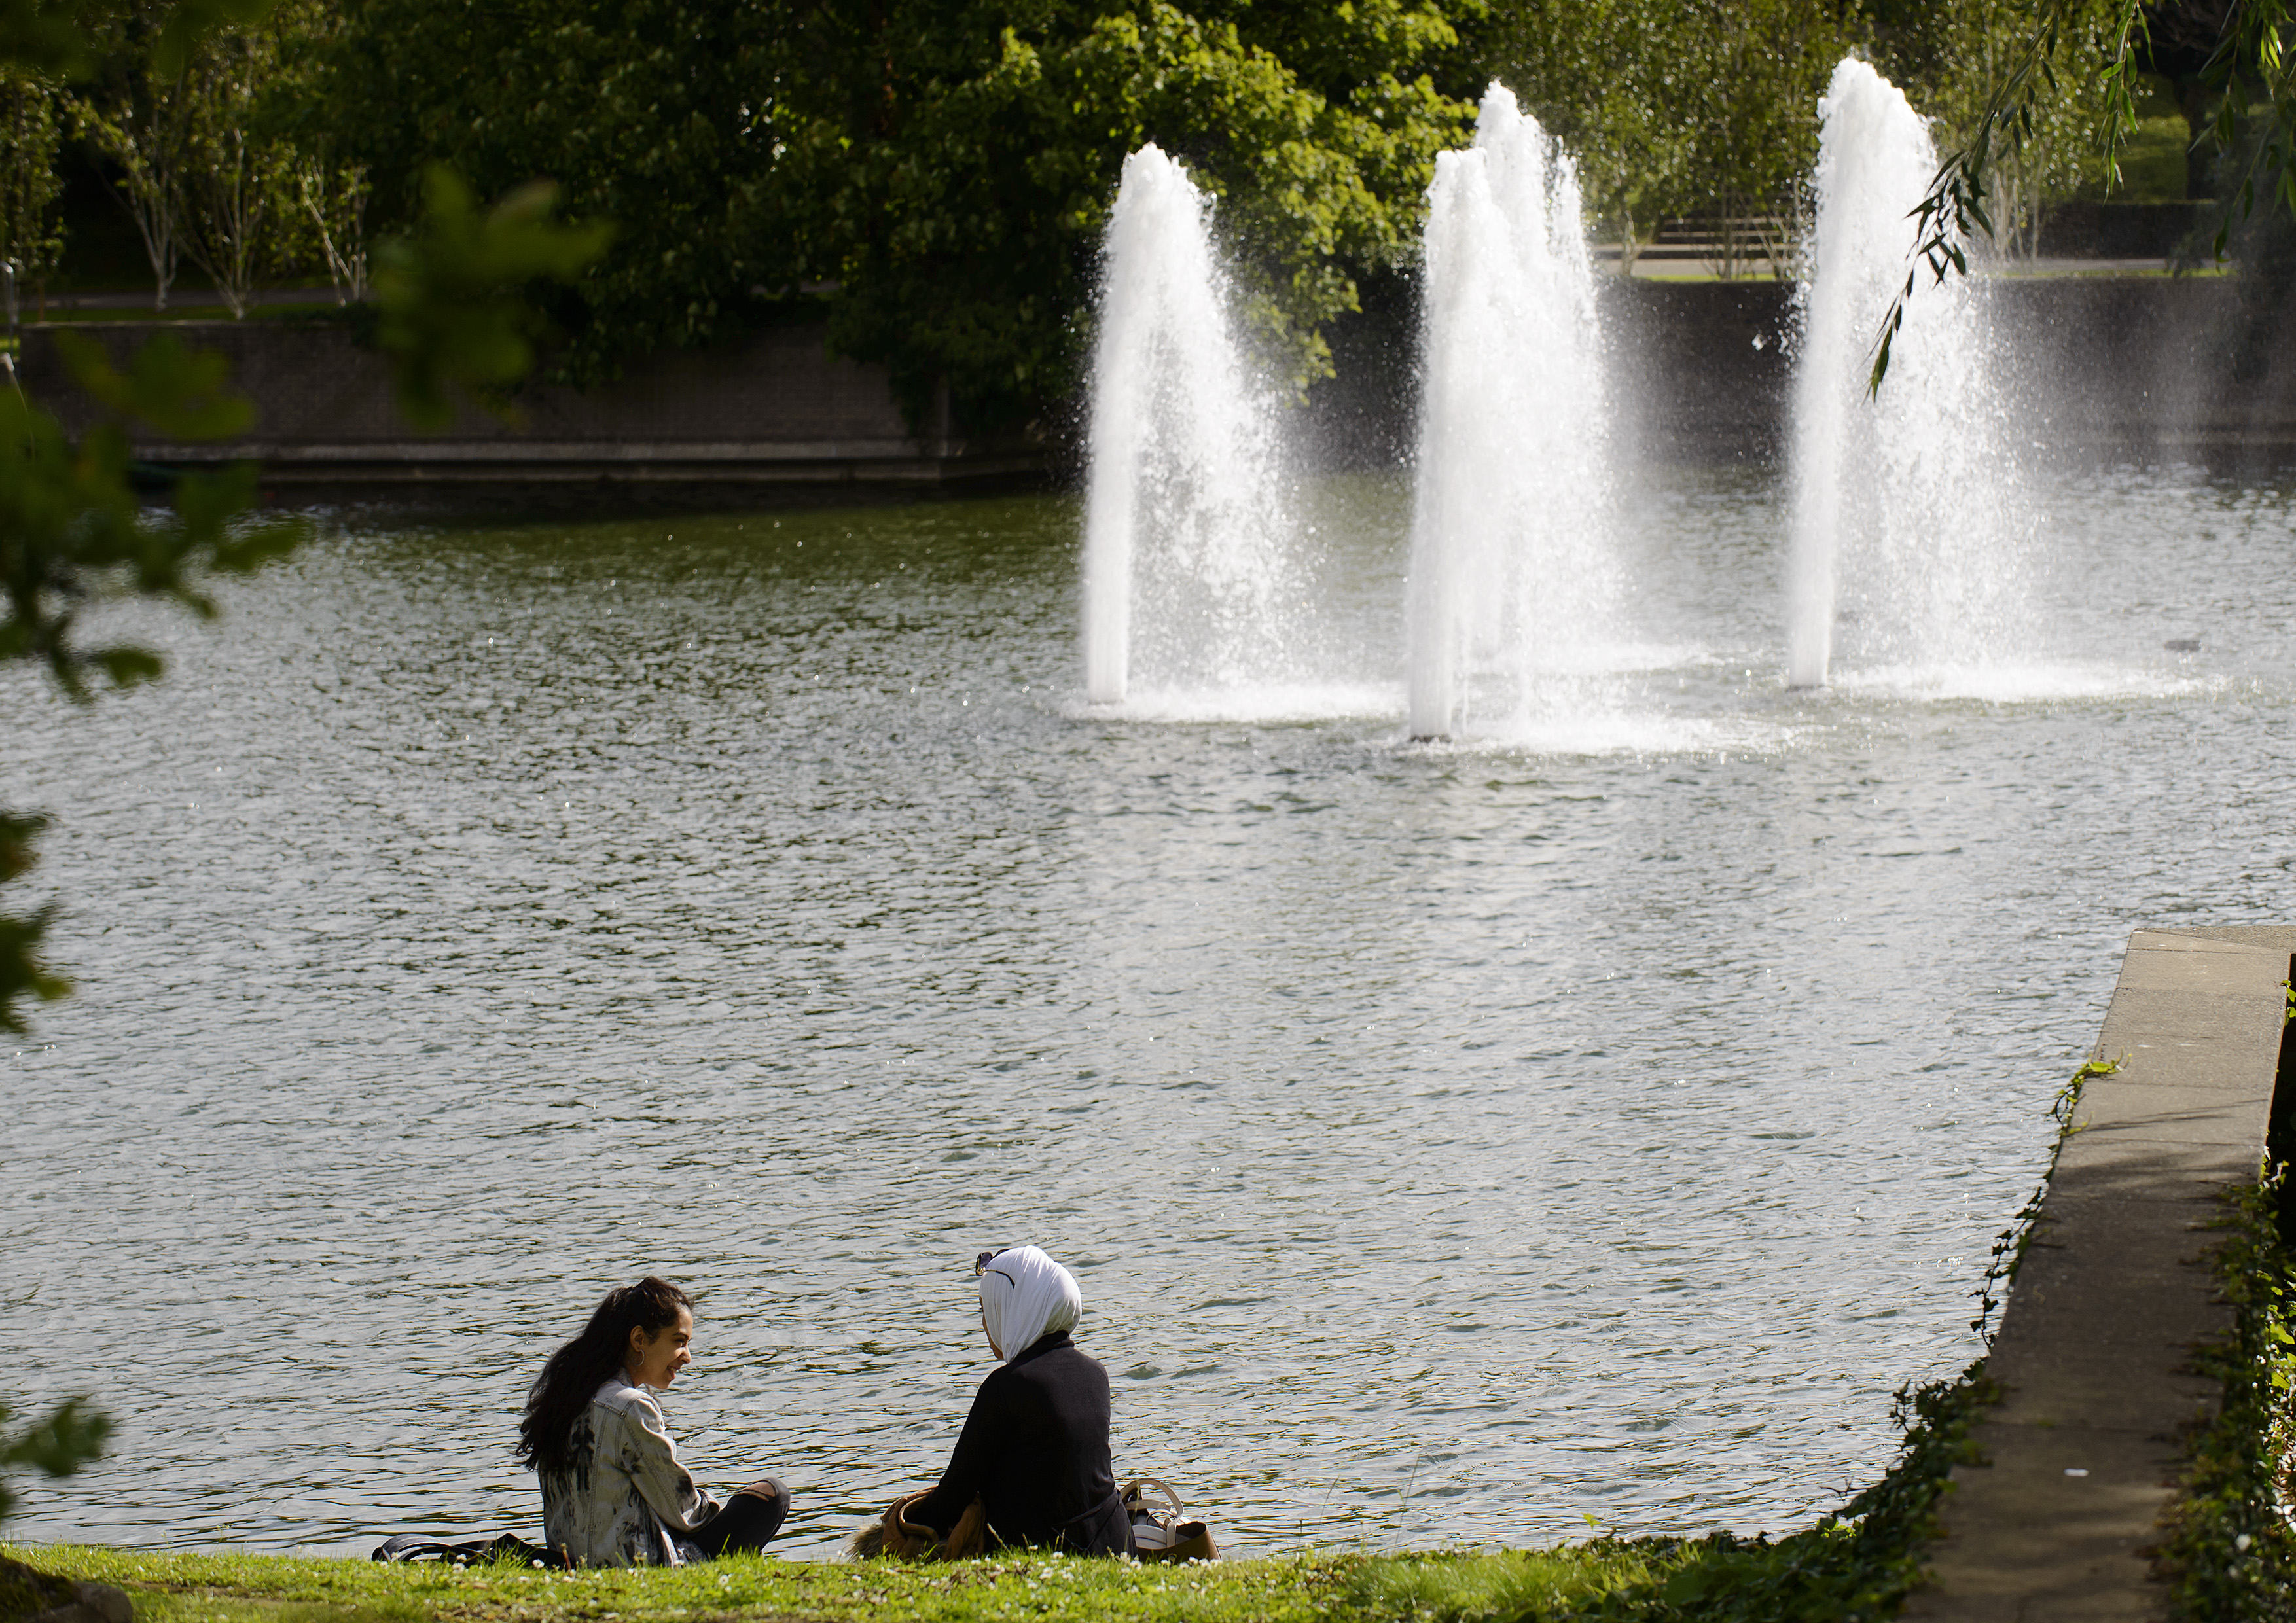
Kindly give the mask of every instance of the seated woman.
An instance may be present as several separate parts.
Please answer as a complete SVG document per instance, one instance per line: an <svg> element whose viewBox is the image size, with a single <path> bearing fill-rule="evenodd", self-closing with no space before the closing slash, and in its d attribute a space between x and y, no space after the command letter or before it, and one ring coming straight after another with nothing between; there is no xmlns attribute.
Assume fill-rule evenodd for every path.
<svg viewBox="0 0 2296 1623"><path fill-rule="evenodd" d="M679 1565L734 1551L762 1549L780 1529L791 1505L787 1488L770 1478L746 1487L722 1504L698 1488L681 1463L652 1390L666 1389L691 1359L693 1318L690 1299L672 1283L652 1276L608 1292L580 1334L552 1355L529 1392L520 1430L519 1458L538 1472L544 1501L545 1545L578 1566Z"/></svg>
<svg viewBox="0 0 2296 1623"><path fill-rule="evenodd" d="M1105 1370L1074 1344L1070 1334L1081 1315L1081 1294L1073 1275L1033 1245L984 1253L976 1260L983 1324L991 1349L1004 1363L980 1384L947 1467L935 1489L906 1508L906 1520L931 1527L946 1537L977 1496L984 1502L988 1529L1004 1545L1054 1545L1081 1555L1133 1553L1131 1527L1114 1483L1110 1447L1111 1397Z"/></svg>

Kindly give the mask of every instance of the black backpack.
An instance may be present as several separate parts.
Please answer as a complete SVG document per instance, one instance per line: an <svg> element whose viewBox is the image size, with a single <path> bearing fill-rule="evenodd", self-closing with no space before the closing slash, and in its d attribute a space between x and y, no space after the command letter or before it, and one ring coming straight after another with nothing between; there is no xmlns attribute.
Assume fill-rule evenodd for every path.
<svg viewBox="0 0 2296 1623"><path fill-rule="evenodd" d="M388 1562L437 1562L458 1567L511 1559L522 1565L556 1570L569 1570L575 1564L561 1551L554 1551L506 1532L493 1538L455 1543L428 1539L418 1534L392 1535L373 1552L372 1560Z"/></svg>

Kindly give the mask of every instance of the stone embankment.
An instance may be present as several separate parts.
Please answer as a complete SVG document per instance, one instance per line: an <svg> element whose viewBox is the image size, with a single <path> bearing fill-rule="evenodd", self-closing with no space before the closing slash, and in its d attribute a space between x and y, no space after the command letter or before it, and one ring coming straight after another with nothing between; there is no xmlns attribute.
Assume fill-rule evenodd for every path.
<svg viewBox="0 0 2296 1623"><path fill-rule="evenodd" d="M2084 1087L2016 1275L1988 1369L2005 1398L1972 1431L1982 1463L1956 1467L1941 1512L1946 1535L1931 1552L1934 1586L1915 1594L1903 1616L1942 1623L2014 1623L2038 1619L2152 1619L2169 1616L2169 1590L2153 1574L2151 1553L2177 1490L2190 1433L2214 1415L2220 1389L2190 1369L2194 1348L2230 1329L2232 1310L2218 1292L2208 1259L2226 1191L2255 1178L2276 1121L2296 1100L2296 1076L2284 1075L2284 990L2296 951L2296 929L2224 927L2135 931L2103 1025L2098 1050L2119 1067ZM2291 1095L2276 1113L2276 1090L2284 1084Z"/></svg>

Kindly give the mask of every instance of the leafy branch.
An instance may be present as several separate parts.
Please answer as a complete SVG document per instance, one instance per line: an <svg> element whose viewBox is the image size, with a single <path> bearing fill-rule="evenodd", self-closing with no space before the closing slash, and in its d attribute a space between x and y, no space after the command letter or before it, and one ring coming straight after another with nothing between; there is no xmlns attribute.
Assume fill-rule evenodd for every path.
<svg viewBox="0 0 2296 1623"><path fill-rule="evenodd" d="M426 172L423 214L414 234L383 244L373 282L381 314L377 340L391 358L399 410L416 427L437 431L452 424L456 388L500 416L512 414L504 391L530 373L541 322L519 294L528 283L543 278L569 282L602 255L612 234L610 225L558 224L550 218L558 193L554 183L537 181L517 188L482 213L465 182L448 165L433 163Z"/></svg>
<svg viewBox="0 0 2296 1623"><path fill-rule="evenodd" d="M2268 208L2275 200L2296 214L2296 50L2291 49L2292 17L2287 0L2239 0L2202 76L2216 99L2211 136L2220 151L2231 153L2242 147L2243 125L2252 111L2251 97L2262 100L2268 112L2217 226L2213 245L2214 257L2223 259L2233 225L2252 214L2260 190Z"/></svg>
<svg viewBox="0 0 2296 1623"><path fill-rule="evenodd" d="M1995 164L2015 158L2034 137L2038 104L2057 90L2060 56L2065 41L2078 28L2089 0L2051 0L2038 28L2013 58L2007 74L1993 87L1966 143L1944 155L1924 196L1908 217L1915 223L1915 260L1880 325L1868 380L1868 395L1877 395L1889 369L1894 343L1925 266L1934 286L1951 274L1967 276L1967 246L1980 230L1988 241L1997 234L1988 204ZM2113 54L2101 73L2106 105L2099 137L2111 184L2119 184L2119 152L2136 127L2136 58L2150 33L2141 0L2114 0ZM2278 9L2284 0L2243 0L2243 9L2260 4Z"/></svg>

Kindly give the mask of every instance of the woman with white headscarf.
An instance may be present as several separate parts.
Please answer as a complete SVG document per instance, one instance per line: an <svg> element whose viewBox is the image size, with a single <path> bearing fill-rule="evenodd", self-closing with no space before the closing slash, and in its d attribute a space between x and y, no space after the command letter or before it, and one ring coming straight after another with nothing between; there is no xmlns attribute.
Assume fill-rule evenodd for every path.
<svg viewBox="0 0 2296 1623"><path fill-rule="evenodd" d="M947 1535L977 1497L984 1505L988 1529L1002 1544L1053 1546L1080 1554L1133 1553L1130 1523L1116 1488L1110 1450L1111 1389L1104 1368L1074 1345L1070 1333L1081 1316L1081 1294L1074 1276L1041 1250L1026 1246L982 1253L977 1261L983 1327L1001 1365L980 1384L949 1463L936 1488L906 1511L906 1519Z"/></svg>

